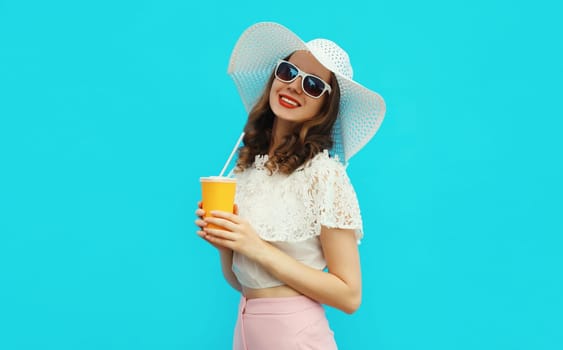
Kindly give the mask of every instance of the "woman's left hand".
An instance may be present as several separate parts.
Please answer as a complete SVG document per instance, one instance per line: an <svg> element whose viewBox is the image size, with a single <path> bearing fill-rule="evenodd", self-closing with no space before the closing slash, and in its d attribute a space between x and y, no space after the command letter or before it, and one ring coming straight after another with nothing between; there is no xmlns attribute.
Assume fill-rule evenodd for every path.
<svg viewBox="0 0 563 350"><path fill-rule="evenodd" d="M213 224L221 227L224 229L209 228L207 225L203 230L206 234L204 238L211 243L230 249L244 255L252 260L257 260L260 255L264 253L265 249L269 244L265 241L261 239L249 222L237 215L221 211L210 211L212 216L204 219L209 224Z"/></svg>

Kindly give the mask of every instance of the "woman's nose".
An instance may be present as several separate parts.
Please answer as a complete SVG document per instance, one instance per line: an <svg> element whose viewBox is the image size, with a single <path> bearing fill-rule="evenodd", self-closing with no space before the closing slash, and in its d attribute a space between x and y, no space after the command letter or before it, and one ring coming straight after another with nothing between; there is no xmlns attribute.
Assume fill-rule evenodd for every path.
<svg viewBox="0 0 563 350"><path fill-rule="evenodd" d="M302 91L302 77L300 76L298 76L295 80L288 84L289 87L295 91L300 94Z"/></svg>

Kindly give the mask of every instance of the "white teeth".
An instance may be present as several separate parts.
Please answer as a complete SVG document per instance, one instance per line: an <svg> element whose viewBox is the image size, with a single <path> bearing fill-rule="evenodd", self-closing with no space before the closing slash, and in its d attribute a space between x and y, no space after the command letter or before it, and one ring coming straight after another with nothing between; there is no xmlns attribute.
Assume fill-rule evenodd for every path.
<svg viewBox="0 0 563 350"><path fill-rule="evenodd" d="M281 99L285 102L289 104L294 106L298 106L298 103L283 96L281 96Z"/></svg>

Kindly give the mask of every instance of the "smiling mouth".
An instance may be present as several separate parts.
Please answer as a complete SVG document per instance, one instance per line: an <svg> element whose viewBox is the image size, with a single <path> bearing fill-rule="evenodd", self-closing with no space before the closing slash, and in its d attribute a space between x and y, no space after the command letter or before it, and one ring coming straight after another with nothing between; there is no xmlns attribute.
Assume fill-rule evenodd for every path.
<svg viewBox="0 0 563 350"><path fill-rule="evenodd" d="M279 98L279 104L287 108L296 108L300 106L300 104L295 100L289 97L284 95L280 95Z"/></svg>

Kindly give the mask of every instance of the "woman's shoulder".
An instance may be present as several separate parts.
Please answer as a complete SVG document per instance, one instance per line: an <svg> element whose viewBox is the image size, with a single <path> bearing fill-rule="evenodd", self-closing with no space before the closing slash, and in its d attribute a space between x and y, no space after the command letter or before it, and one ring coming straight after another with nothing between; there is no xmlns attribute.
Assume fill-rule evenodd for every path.
<svg viewBox="0 0 563 350"><path fill-rule="evenodd" d="M303 169L309 170L314 172L318 171L341 172L345 173L346 172L344 164L339 160L338 156L334 156L330 154L328 150L323 150L314 156L314 157L304 164Z"/></svg>

